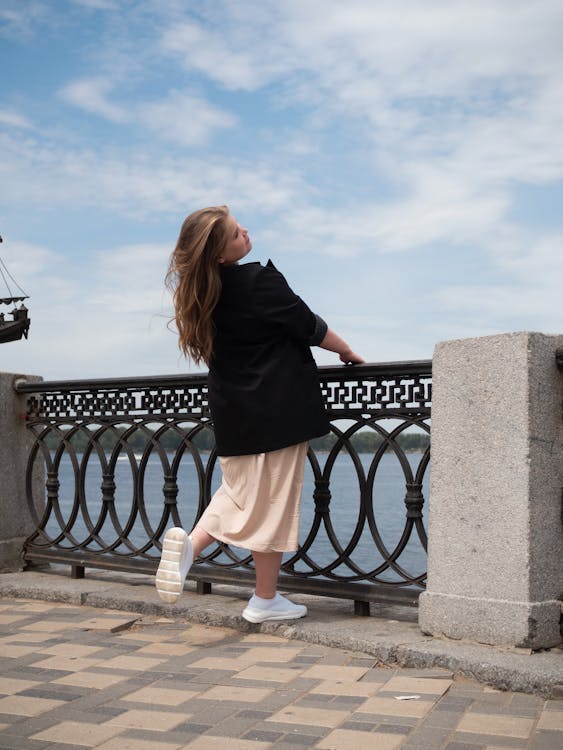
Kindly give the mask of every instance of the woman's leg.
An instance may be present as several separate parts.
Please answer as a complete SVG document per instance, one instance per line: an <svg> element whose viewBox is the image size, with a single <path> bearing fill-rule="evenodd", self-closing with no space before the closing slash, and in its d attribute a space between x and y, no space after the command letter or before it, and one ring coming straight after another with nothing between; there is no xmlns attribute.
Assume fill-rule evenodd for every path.
<svg viewBox="0 0 563 750"><path fill-rule="evenodd" d="M256 574L256 596L265 599L272 599L276 593L278 577L282 559L283 552L261 552L253 551L252 554L254 562Z"/></svg>
<svg viewBox="0 0 563 750"><path fill-rule="evenodd" d="M208 546L216 540L202 528L196 525L192 530L189 535L192 542L194 559Z"/></svg>
<svg viewBox="0 0 563 750"><path fill-rule="evenodd" d="M279 594L276 590L283 552L262 552L252 551L256 574L256 583L255 594L252 596L242 614L243 618L250 622L259 623L271 620L297 619L307 615L307 607L295 604Z"/></svg>

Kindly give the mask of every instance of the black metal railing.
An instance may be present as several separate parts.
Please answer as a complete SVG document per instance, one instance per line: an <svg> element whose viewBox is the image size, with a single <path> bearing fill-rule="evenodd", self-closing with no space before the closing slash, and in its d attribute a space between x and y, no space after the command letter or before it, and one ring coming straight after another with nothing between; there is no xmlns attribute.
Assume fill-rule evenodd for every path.
<svg viewBox="0 0 563 750"><path fill-rule="evenodd" d="M171 524L190 529L198 520L220 481L220 468L214 446L212 422L208 408L205 374L105 380L17 383L16 391L28 395L26 421L32 437L27 468L27 500L37 528L26 541L24 553L26 561L69 563L75 577L82 577L85 566L154 574L160 554L162 535ZM320 380L332 429L329 437L310 443L304 486L299 550L284 559L281 581L285 589L355 599L357 612L369 611L369 601L384 597L413 602L425 584L427 536L423 516L430 454L431 361L419 361L320 368ZM254 579L250 553L218 543L205 551L189 573L201 592L210 591L211 583L249 583Z"/></svg>

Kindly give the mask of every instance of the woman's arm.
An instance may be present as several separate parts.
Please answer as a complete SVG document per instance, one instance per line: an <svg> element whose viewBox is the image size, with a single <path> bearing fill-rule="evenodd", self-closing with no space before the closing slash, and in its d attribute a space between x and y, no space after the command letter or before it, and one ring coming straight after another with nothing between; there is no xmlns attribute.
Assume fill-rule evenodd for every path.
<svg viewBox="0 0 563 750"><path fill-rule="evenodd" d="M339 354L340 360L344 363L361 364L365 362L361 357L352 351L348 344L333 331L329 328L326 334L322 341L318 345L322 348Z"/></svg>

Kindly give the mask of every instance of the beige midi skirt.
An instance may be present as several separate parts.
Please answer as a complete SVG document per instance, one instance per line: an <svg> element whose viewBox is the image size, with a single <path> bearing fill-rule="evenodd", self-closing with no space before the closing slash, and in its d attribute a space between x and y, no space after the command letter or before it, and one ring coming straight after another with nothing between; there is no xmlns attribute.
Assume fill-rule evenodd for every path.
<svg viewBox="0 0 563 750"><path fill-rule="evenodd" d="M197 524L214 538L231 545L259 552L294 551L298 548L299 517L307 442L278 450L259 454L221 457L222 483Z"/></svg>

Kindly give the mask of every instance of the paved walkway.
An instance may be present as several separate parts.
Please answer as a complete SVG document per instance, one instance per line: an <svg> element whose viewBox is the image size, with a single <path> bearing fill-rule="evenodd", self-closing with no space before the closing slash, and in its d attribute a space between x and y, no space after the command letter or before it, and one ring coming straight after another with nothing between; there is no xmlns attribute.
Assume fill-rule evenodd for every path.
<svg viewBox="0 0 563 750"><path fill-rule="evenodd" d="M82 750L86 747L101 750L253 750L311 748L343 750L393 750L397 748L448 750L508 749L559 750L563 745L563 701L523 693L503 692L441 670L390 669L376 665L372 656L337 648L292 641L259 632L245 633L230 629L84 606L26 600L0 599L1 656L0 699L0 747L9 750Z"/></svg>

